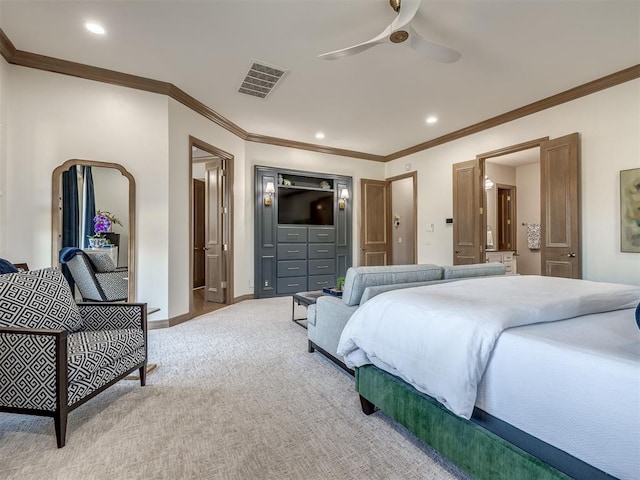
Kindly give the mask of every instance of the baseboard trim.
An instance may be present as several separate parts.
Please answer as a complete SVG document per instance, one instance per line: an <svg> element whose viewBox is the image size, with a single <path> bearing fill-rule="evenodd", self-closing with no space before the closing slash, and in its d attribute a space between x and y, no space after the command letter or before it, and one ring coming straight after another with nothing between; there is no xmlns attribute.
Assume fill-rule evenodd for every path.
<svg viewBox="0 0 640 480"><path fill-rule="evenodd" d="M254 295L252 294L246 294L248 295L244 295L237 297L236 296L233 300L233 304L242 302L242 301L254 299Z"/></svg>

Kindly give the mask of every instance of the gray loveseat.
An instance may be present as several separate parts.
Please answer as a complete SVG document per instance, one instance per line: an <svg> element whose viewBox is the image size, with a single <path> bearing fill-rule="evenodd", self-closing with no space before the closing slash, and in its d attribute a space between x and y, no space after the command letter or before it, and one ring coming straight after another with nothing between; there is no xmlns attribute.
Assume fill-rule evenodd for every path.
<svg viewBox="0 0 640 480"><path fill-rule="evenodd" d="M351 316L361 305L378 294L395 289L415 287L439 283L455 281L460 279L483 276L503 275L507 272L505 265L498 263L485 263L481 264L449 266L444 267L432 264L359 267L352 267L348 269L345 279L342 298L327 295L319 297L315 305L310 305L308 309L308 349L310 353L318 350L330 359L349 371L337 353L337 348L342 330Z"/></svg>
<svg viewBox="0 0 640 480"><path fill-rule="evenodd" d="M98 303L76 304L66 280L58 269L49 269L0 275L0 411L53 417L58 447L64 447L68 413L135 370L139 370L140 384L145 386L147 357L147 315L146 304L123 303Z"/></svg>

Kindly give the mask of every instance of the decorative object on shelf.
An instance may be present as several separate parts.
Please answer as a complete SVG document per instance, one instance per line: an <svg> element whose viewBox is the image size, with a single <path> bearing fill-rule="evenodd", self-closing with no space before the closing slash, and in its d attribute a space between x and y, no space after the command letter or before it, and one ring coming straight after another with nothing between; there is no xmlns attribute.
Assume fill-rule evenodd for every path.
<svg viewBox="0 0 640 480"><path fill-rule="evenodd" d="M272 205L272 196L275 192L275 187L273 182L267 182L267 184L265 188L265 192L266 194L264 198L264 205L268 207Z"/></svg>
<svg viewBox="0 0 640 480"><path fill-rule="evenodd" d="M97 236L92 236L94 237L89 237L89 244L90 248L101 248L107 245L107 241L108 241L105 237Z"/></svg>
<svg viewBox="0 0 640 480"><path fill-rule="evenodd" d="M331 187L330 183L328 181L324 180L321 182L320 183L320 187L323 189L330 189Z"/></svg>
<svg viewBox="0 0 640 480"><path fill-rule="evenodd" d="M283 184L283 178L281 174L279 174L278 177L278 184L281 185Z"/></svg>
<svg viewBox="0 0 640 480"><path fill-rule="evenodd" d="M338 277L336 281L336 289L342 291L344 287L345 279L345 277Z"/></svg>
<svg viewBox="0 0 640 480"><path fill-rule="evenodd" d="M345 188L341 190L340 197L338 204L340 210L344 210L346 206L346 202L349 198L349 194L348 190Z"/></svg>
<svg viewBox="0 0 640 480"><path fill-rule="evenodd" d="M621 252L636 253L640 253L640 167L634 169L624 170L620 172L620 200L621 214L620 218L621 238Z"/></svg>
<svg viewBox="0 0 640 480"><path fill-rule="evenodd" d="M288 186L292 186L293 184L293 182L289 179L285 179L287 178L283 179L283 185Z"/></svg>

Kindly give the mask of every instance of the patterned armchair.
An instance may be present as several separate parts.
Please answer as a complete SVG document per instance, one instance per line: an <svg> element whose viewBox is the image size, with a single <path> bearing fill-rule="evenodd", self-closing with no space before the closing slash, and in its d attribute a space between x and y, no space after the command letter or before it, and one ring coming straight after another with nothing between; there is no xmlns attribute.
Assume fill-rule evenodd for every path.
<svg viewBox="0 0 640 480"><path fill-rule="evenodd" d="M133 372L139 369L141 387L146 381L147 347L147 315L146 304L123 303L90 303L76 305L66 280L57 268L0 275L0 411L53 417L58 447L65 446L67 417L70 412L94 396Z"/></svg>
<svg viewBox="0 0 640 480"><path fill-rule="evenodd" d="M104 253L90 254L91 259L84 251L78 251L66 264L84 301L108 301L112 302L126 300L128 296L128 268L116 268L108 254Z"/></svg>

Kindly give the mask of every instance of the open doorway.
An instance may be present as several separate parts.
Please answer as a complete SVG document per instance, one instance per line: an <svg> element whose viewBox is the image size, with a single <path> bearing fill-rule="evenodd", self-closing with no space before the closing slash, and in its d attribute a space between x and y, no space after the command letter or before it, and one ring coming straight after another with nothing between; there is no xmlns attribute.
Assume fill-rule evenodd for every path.
<svg viewBox="0 0 640 480"><path fill-rule="evenodd" d="M233 302L233 285L232 198L230 193L233 187L233 156L196 138L189 137L190 159L190 274L189 288L190 294L190 318L215 310Z"/></svg>
<svg viewBox="0 0 640 480"><path fill-rule="evenodd" d="M541 275L541 269L539 231L540 227L540 147L537 147L489 158L485 162L485 181L487 236L486 252L488 260L502 261L510 266L510 272L528 275ZM538 235L534 238L536 231Z"/></svg>

